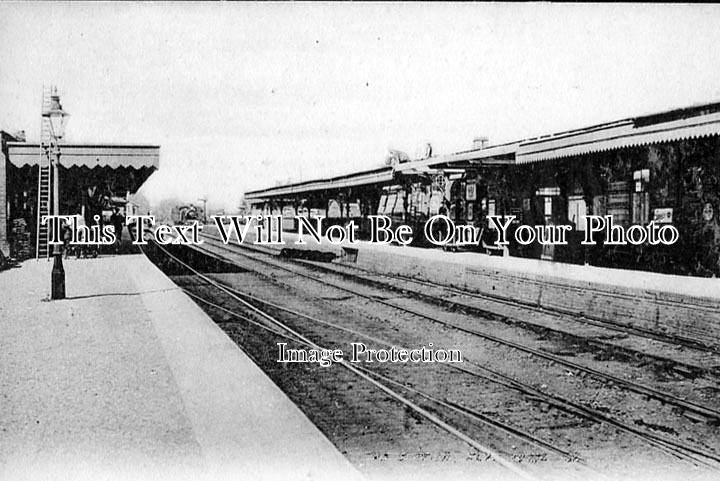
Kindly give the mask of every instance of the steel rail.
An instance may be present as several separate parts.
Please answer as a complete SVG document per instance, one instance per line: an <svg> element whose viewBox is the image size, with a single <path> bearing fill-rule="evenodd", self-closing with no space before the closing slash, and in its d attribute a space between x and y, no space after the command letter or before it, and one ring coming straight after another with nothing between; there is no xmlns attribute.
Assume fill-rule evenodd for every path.
<svg viewBox="0 0 720 481"><path fill-rule="evenodd" d="M675 406L713 420L720 424L720 411L688 401L662 391L614 376L568 360L556 355L536 349L487 333L438 319L416 311L370 295L363 294L353 290L296 270L280 264L251 256L237 249L233 249L223 246L231 252L249 258L254 261L269 265L334 288L387 306L441 325L489 340L545 359L585 373L603 381L609 381L628 390ZM192 246L200 250L208 250Z"/></svg>
<svg viewBox="0 0 720 481"><path fill-rule="evenodd" d="M659 435L646 432L604 415L598 411L560 397L549 395L529 385L520 382L500 373L481 366L475 366L500 378L500 382L491 376L484 376L459 366L449 365L492 382L498 382L519 391L536 399L541 399L553 406L597 422L603 422L613 426L622 431L633 434L666 453L714 469L720 469L720 458L714 453L700 448L679 444L674 441ZM341 288L318 279L275 264L267 262L245 255L252 260L279 268L329 285L372 300L379 301L375 297L361 295L346 288ZM238 294L245 294L219 281L208 281L225 291L234 291ZM399 308L412 314L416 314L409 310L390 304L391 307ZM425 317L435 322L436 320L421 314L420 317ZM223 258L216 253L208 252L217 257ZM169 256L177 259L160 246ZM199 274L202 278L209 279Z"/></svg>
<svg viewBox="0 0 720 481"><path fill-rule="evenodd" d="M463 372L484 380L505 386L518 391L532 399L544 401L548 405L579 417L601 423L608 424L620 430L638 437L666 453L715 469L720 469L720 458L712 452L679 444L667 438L638 429L605 415L598 411L558 396L552 395L539 390L530 385L521 382L499 372L468 360L467 363L490 374L484 375L470 369L454 364L443 364L443 366ZM216 281L237 294L248 297L277 309L286 311L301 317L361 336L388 346L393 345L388 341L337 325L328 321L324 321L288 308L261 299L256 296L240 291L220 281ZM712 463L703 460L695 456L700 456L710 459Z"/></svg>
<svg viewBox="0 0 720 481"><path fill-rule="evenodd" d="M533 399L539 399L554 407L587 419L608 424L624 432L635 435L647 443L665 453L693 463L708 467L716 470L720 469L720 461L715 454L707 451L679 444L662 436L645 432L609 417L595 410L560 397L549 395L529 385L520 382L500 373L472 363L477 367L492 374L489 376L485 376L468 369L452 364L447 365L459 370L483 379L500 384L518 391ZM199 273L198 275L212 285L227 293L233 291L239 295L243 293L219 281L214 281ZM164 249L167 254L193 271L197 272ZM311 317L286 308L284 309L306 317Z"/></svg>
<svg viewBox="0 0 720 481"><path fill-rule="evenodd" d="M344 360L339 364L371 384L399 402L403 404L434 424L477 450L486 454L500 465L522 478L531 481L539 481L536 477L521 468L494 450L481 444L456 428L448 424L437 416L379 382ZM169 257L185 267L199 277L220 290L225 292L252 311L264 317L278 327L290 333L300 340L318 350L323 348L285 324L234 294L221 284L201 273L179 259L159 244L155 244Z"/></svg>
<svg viewBox="0 0 720 481"><path fill-rule="evenodd" d="M449 409L457 413L503 431L549 452L560 456L569 461L584 463L583 459L576 454L561 449L531 434L507 424L493 419L477 411L447 399L440 399L429 394L366 368L358 367L358 369L404 389L426 399ZM313 347L289 336L266 326L223 306L219 305L192 292L185 288L181 288L190 296L216 309L243 320L275 334L302 344L308 347ZM376 337L362 333L328 321L312 318L316 322L372 341L382 345L402 347ZM299 317L311 319L311 317L300 312L265 301L258 300L258 302L269 305L275 308L295 315ZM245 293L244 296L257 299L252 295Z"/></svg>
<svg viewBox="0 0 720 481"><path fill-rule="evenodd" d="M487 293L479 293L444 285L428 280L422 280L399 274L394 274L394 276L408 282L444 290L452 293L477 299L490 300L508 305L530 309L537 312L562 315L577 323L583 323L641 337L648 338L669 344L676 344L705 353L720 354L720 347L705 344L698 341L680 336L665 334L634 326L627 326L619 323L585 314L581 315L564 309L543 307L531 302L522 301L504 296ZM321 265L315 261L304 259L292 259L294 262L304 264L323 271L343 276L358 276ZM392 279L391 275L375 273L361 267L343 264L343 268L359 271L371 276ZM277 257L277 252L272 250L243 244L242 248ZM477 308L452 301L443 300L446 304L455 305L460 308ZM222 242L221 238L204 232L201 236L217 242ZM436 296L413 293L417 297L436 298ZM385 284L371 279L366 279L367 282ZM397 291L404 291L390 284L390 288ZM224 245L228 250L233 250Z"/></svg>
<svg viewBox="0 0 720 481"><path fill-rule="evenodd" d="M655 340L667 344L678 345L704 353L715 354L720 354L720 349L688 338L656 332L645 328L634 326L629 326L616 322L573 312L564 309L543 307L531 302L527 302L498 295L475 292L441 284L433 281L416 279L402 274L394 275L406 282L442 290L446 292L475 299L492 301L511 306L523 308L546 314L557 315L576 323L587 324L643 338ZM326 272L349 277L360 277L355 274L349 274L340 270L321 265L317 262L305 259L294 259L295 262ZM374 273L366 269L343 263L342 268L359 271L373 277L382 277L393 280L391 275ZM363 278L366 282L386 286L397 291L405 291L405 289L394 286L390 283L385 283L370 279ZM474 306L450 300L442 300L447 304L462 308L479 309ZM419 294L417 297L438 298L432 295ZM410 293L415 296L415 291Z"/></svg>

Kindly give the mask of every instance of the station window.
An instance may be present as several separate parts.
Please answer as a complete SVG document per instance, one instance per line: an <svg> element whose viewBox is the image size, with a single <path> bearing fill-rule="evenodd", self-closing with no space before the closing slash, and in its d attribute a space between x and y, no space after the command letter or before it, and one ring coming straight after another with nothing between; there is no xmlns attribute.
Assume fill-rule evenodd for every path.
<svg viewBox="0 0 720 481"><path fill-rule="evenodd" d="M386 203L383 210L382 214L386 215L390 215L392 214L395 207L396 202L397 198L397 194L393 193L389 194L388 194Z"/></svg>
<svg viewBox="0 0 720 481"><path fill-rule="evenodd" d="M384 213L385 207L387 200L387 196L386 194L382 194L378 204L377 214L380 215Z"/></svg>
<svg viewBox="0 0 720 481"><path fill-rule="evenodd" d="M400 215L404 214L405 210L405 205L404 207L405 201L404 196L401 192L396 195L396 200L395 205L392 211L393 214Z"/></svg>

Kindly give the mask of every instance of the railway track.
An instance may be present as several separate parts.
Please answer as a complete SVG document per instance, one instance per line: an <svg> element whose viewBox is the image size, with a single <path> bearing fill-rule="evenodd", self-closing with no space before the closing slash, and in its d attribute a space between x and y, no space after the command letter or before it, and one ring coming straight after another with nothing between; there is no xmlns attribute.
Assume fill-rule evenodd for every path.
<svg viewBox="0 0 720 481"><path fill-rule="evenodd" d="M700 360L713 359L717 364L720 351L716 346L701 344L694 340L663 333L635 326L630 326L604 319L581 315L558 309L548 309L531 303L509 298L505 296L474 292L457 288L426 280L422 280L402 275L392 276L374 273L362 268L349 264L331 264L297 258L296 262L310 266L319 271L334 273L340 275L346 275L354 279L410 294L428 301L437 301L442 297L449 296L424 295L416 289L409 289L403 286L421 286L440 291L444 294L461 298L493 302L559 317L565 322L571 322L586 326L590 325L617 332L625 335L654 340L662 343L681 347L701 353ZM445 304L454 308L475 310L480 314L493 316L492 312L468 303L459 301L455 298L451 300L444 300ZM715 364L703 370L720 376L720 365ZM402 281L403 285L398 287L398 278ZM696 366L688 366L691 370L695 370Z"/></svg>
<svg viewBox="0 0 720 481"><path fill-rule="evenodd" d="M444 420L441 415L449 411L460 416L467 422L472 422L496 429L515 438L519 442L528 444L551 454L576 463L602 479L601 474L588 469L577 455L538 438L530 433L501 422L492 419L481 412L467 407L455 401L440 398L376 371L351 364L342 360L341 365L352 373L415 412L423 418L448 434L464 442L470 447L486 455L521 479L542 480L512 460L509 455L488 447ZM216 289L215 294L220 293L237 302L233 310L184 287L185 292L201 304L226 313L231 316L284 339L308 348L319 349L328 348L319 344L278 316L269 312L268 306L276 307L281 311L300 317L308 318L301 313L264 302L251 302L246 299L254 296L239 291L203 274L161 247L166 255L187 269L202 282ZM411 397L422 399L431 405L430 409L423 407ZM353 334L362 336L373 342L383 343L384 341L355 332ZM324 322L336 329L343 330L340 325ZM245 313L239 313L238 308L245 309Z"/></svg>
<svg viewBox="0 0 720 481"><path fill-rule="evenodd" d="M355 295L417 317L427 321L439 324L451 329L456 329L471 335L477 336L558 364L593 377L604 382L613 384L638 394L652 398L675 407L680 410L702 418L713 424L720 424L720 410L682 399L672 394L603 372L593 368L568 360L561 356L528 346L475 329L442 320L417 310L377 296L360 293L355 289L346 287L292 268L285 263L256 256L251 256L239 248L235 248L219 243L214 246L245 257L263 264L345 292L349 294ZM436 304L442 304L446 300L442 298L432 298ZM383 283L379 287L384 288L392 288ZM205 250L212 255L218 254ZM335 274L334 270L330 269L331 273Z"/></svg>
<svg viewBox="0 0 720 481"><path fill-rule="evenodd" d="M353 265L313 261L300 258L291 260L316 271L344 277L351 281L401 293L434 304L538 331L548 331L560 336L572 337L595 348L621 350L629 357L644 358L656 363L668 365L681 375L697 376L707 374L720 378L720 352L714 346L704 345L692 340L597 318L578 315L559 310L552 310L504 296L473 292L444 285L435 282L402 276L393 276L371 272ZM498 314L486 306L488 304L510 306L523 314L523 319ZM236 254L239 246L224 245L219 237L204 232L203 239L211 241L212 246ZM557 324L539 321L529 321L525 315L528 311L554 317L563 324L564 328L558 328ZM242 244L243 249L277 257L277 251L259 246ZM637 340L654 340L652 344L633 342ZM567 330L567 324L577 325L576 330ZM586 335L589 325L597 329ZM613 333L620 334L624 339L619 340ZM685 361L678 358L691 360Z"/></svg>
<svg viewBox="0 0 720 481"><path fill-rule="evenodd" d="M667 454L686 460L694 464L718 469L720 460L715 453L685 445L668 438L628 425L605 414L573 401L541 391L530 385L518 381L499 372L471 363L471 368L448 365L443 365L485 381L491 382L516 391L534 400L540 400L557 409L595 422L608 424L621 431L635 436ZM276 309L318 324L323 323L339 330L348 329L279 305L245 292L240 291L219 281L203 276L220 289L257 306L263 306L263 310ZM477 411L447 400L439 400L427 394L416 390L414 394L434 402L447 408L453 408L474 417L475 421L480 421L512 433L515 427L493 424L492 420L486 419ZM382 345L390 345L390 341L352 330L353 335L362 337ZM403 383L384 377L385 382L396 385L399 389ZM698 409L708 414L702 406L683 405L684 408ZM402 308L413 316L427 317L426 315ZM285 271L298 275L302 275L293 269L283 266ZM371 296L363 296L374 302L386 302ZM534 438L519 430L519 437L527 436L525 440ZM568 457L573 455L560 449L555 454L561 453ZM201 302L208 303L212 301L193 295ZM281 267L272 262L263 262L266 266ZM537 446L543 446L543 440L533 439ZM665 398L665 402L676 402L675 398ZM643 391L653 397L659 393ZM552 452L552 444L543 447ZM527 349L526 345L513 348ZM315 277L303 275L306 279ZM546 358L546 354L536 353Z"/></svg>

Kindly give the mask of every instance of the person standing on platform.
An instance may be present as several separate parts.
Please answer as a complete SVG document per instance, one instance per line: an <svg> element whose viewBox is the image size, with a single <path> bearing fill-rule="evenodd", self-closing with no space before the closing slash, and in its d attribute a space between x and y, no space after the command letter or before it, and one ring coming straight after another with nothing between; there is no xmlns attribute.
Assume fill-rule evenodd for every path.
<svg viewBox="0 0 720 481"><path fill-rule="evenodd" d="M72 230L68 222L64 221L63 220L61 229L63 244L63 250L64 258L67 259L70 253L70 244L72 237Z"/></svg>
<svg viewBox="0 0 720 481"><path fill-rule="evenodd" d="M125 218L120 211L118 207L115 207L113 213L110 218L111 224L113 225L116 238L115 247L116 253L119 253L121 245L123 226L125 222Z"/></svg>
<svg viewBox="0 0 720 481"><path fill-rule="evenodd" d="M448 226L446 222L436 222L436 231L435 233L436 239L445 239L448 235ZM443 216L450 217L450 203L444 198L438 210L438 214ZM445 249L445 246L442 247Z"/></svg>
<svg viewBox="0 0 720 481"><path fill-rule="evenodd" d="M84 216L85 224L90 227L95 226L99 226L99 231L102 232L103 226L103 209L109 207L109 197L103 194L98 185L91 185L85 193L85 205ZM85 252L87 256L97 257L99 250L98 245L86 246Z"/></svg>
<svg viewBox="0 0 720 481"><path fill-rule="evenodd" d="M79 244L75 245L75 254L77 259L84 258L87 256L87 251L86 246L82 243L86 240L84 230L82 227L86 226L85 218L82 214L77 216L78 237Z"/></svg>

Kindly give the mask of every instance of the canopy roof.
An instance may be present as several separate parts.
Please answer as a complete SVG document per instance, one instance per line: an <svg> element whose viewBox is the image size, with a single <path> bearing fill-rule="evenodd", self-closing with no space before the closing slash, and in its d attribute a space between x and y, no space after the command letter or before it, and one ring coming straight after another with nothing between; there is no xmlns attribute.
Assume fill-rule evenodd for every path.
<svg viewBox="0 0 720 481"><path fill-rule="evenodd" d="M245 199L250 200L258 200L286 195L301 194L309 192L340 188L382 183L391 181L393 178L393 171L392 167L384 167L382 168L358 172L326 179L321 179L265 189L258 190L245 193Z"/></svg>
<svg viewBox="0 0 720 481"><path fill-rule="evenodd" d="M130 168L139 169L144 168L159 169L159 146L143 145L82 144L60 144L61 153L60 164L63 168L86 167L92 169L96 167L123 168ZM8 142L8 161L17 167L22 167L26 165L38 165L41 158L40 145L22 142Z"/></svg>
<svg viewBox="0 0 720 481"><path fill-rule="evenodd" d="M507 143L401 163L391 167L330 178L259 190L246 193L246 199L253 200L334 188L381 183L391 181L396 173L409 175L432 171L436 169L465 169L473 166L486 165L522 164L581 155L610 150L710 136L720 135L720 102L690 106L596 125Z"/></svg>
<svg viewBox="0 0 720 481"><path fill-rule="evenodd" d="M520 143L515 155L516 163L520 164L580 155L596 152L716 135L720 135L720 104L707 104L704 105L673 110L656 114L632 118L580 129L525 140Z"/></svg>

